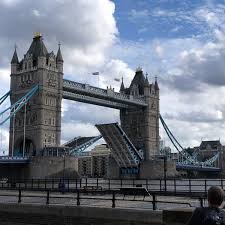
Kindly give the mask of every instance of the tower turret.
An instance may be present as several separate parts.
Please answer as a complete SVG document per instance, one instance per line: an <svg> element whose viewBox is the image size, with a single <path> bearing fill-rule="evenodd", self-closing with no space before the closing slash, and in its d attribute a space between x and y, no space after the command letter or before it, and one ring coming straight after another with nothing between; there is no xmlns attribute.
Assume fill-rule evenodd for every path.
<svg viewBox="0 0 225 225"><path fill-rule="evenodd" d="M125 87L123 82L123 78L122 76L122 80L120 88L120 92L123 93L125 92Z"/></svg>
<svg viewBox="0 0 225 225"><path fill-rule="evenodd" d="M147 75L148 76L147 72L146 75L144 85L144 94L145 96L149 96L150 92L150 87L148 79Z"/></svg>
<svg viewBox="0 0 225 225"><path fill-rule="evenodd" d="M11 73L13 74L17 72L17 69L19 65L19 62L16 49L16 45L15 48L13 56L11 62Z"/></svg>
<svg viewBox="0 0 225 225"><path fill-rule="evenodd" d="M155 88L156 94L159 90L159 88L157 80L157 75L155 78Z"/></svg>
<svg viewBox="0 0 225 225"><path fill-rule="evenodd" d="M145 78L143 73L142 68L138 67L136 70L135 76L134 77L129 88L130 90L130 94L132 95L136 95L136 96L140 95L144 95L144 88Z"/></svg>
<svg viewBox="0 0 225 225"><path fill-rule="evenodd" d="M63 61L64 63L63 59L60 46L61 45L59 42L59 46L56 58L56 65L60 73L61 72L62 74L63 70Z"/></svg>

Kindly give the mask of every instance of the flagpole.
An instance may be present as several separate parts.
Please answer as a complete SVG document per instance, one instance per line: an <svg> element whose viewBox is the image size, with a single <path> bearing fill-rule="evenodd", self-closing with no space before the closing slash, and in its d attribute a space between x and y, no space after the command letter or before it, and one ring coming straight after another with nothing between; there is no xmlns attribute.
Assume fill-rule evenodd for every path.
<svg viewBox="0 0 225 225"><path fill-rule="evenodd" d="M99 87L99 77L100 73L98 72L93 72L92 75L98 76L98 89Z"/></svg>

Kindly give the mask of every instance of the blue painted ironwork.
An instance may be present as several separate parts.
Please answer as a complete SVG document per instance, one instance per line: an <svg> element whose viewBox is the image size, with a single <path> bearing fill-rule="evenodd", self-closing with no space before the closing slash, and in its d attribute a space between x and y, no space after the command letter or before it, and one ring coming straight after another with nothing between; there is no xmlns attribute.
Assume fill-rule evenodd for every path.
<svg viewBox="0 0 225 225"><path fill-rule="evenodd" d="M97 128L102 135L109 147L113 156L117 163L120 168L127 168L138 168L140 163L143 159L142 155L138 152L134 145L131 142L125 133L119 125L118 123L113 123L109 124L100 124L96 125ZM137 171L135 170L128 170L131 171ZM122 170L125 171L124 169Z"/></svg>
<svg viewBox="0 0 225 225"><path fill-rule="evenodd" d="M25 164L30 162L30 158L28 157L17 157L19 156L13 157L5 156L1 156L0 159L0 164Z"/></svg>
<svg viewBox="0 0 225 225"><path fill-rule="evenodd" d="M7 93L0 98L0 105L5 101L10 94L10 91L7 92Z"/></svg>
<svg viewBox="0 0 225 225"><path fill-rule="evenodd" d="M170 130L161 116L160 114L160 120L163 126L163 127L167 134L170 140L176 149L179 153L179 154L183 156L186 160L178 163L178 166L182 166L182 164L185 168L188 165L196 166L201 167L213 167L215 168L213 164L218 160L220 153L220 151L212 157L203 162L197 160L197 155L192 156L187 152L186 151L174 136ZM181 150L179 149L180 147L181 149Z"/></svg>
<svg viewBox="0 0 225 225"><path fill-rule="evenodd" d="M221 168L217 167L212 167L200 165L185 165L182 163L177 163L176 165L176 169L179 170L194 171L200 171L215 172L220 172L221 170Z"/></svg>
<svg viewBox="0 0 225 225"><path fill-rule="evenodd" d="M29 92L22 97L15 103L6 109L1 112L0 115L1 116L6 115L4 114L9 113L9 114L4 120L0 122L0 126L4 124L4 123L15 115L29 100L30 99L32 98L37 91L39 87L39 85L35 85Z"/></svg>
<svg viewBox="0 0 225 225"><path fill-rule="evenodd" d="M76 155L82 152L97 141L101 138L103 137L100 135L98 136L92 137L80 145L71 147L69 150L69 155ZM79 138L75 139L72 140L74 141L79 140ZM66 146L70 145L68 144L68 143L64 145ZM71 143L70 141L69 143Z"/></svg>

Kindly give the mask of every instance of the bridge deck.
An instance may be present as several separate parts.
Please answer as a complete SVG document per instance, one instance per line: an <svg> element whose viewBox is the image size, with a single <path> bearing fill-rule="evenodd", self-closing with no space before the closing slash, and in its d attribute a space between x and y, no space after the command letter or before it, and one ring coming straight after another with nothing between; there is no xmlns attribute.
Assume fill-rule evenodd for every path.
<svg viewBox="0 0 225 225"><path fill-rule="evenodd" d="M116 92L112 89L103 89L88 85L89 84L84 84L64 79L63 82L63 92L64 90L63 97L65 98L78 101L86 102L94 104L99 104L104 101L106 105L108 100L109 101L110 101L112 106L117 104L115 103L117 103L125 105L134 106L143 106L143 107L147 106L147 105L144 99L140 97L135 97L131 95L121 94L123 93ZM109 102L108 104L109 107Z"/></svg>
<svg viewBox="0 0 225 225"><path fill-rule="evenodd" d="M27 157L15 157L1 156L0 159L0 164L26 164L30 162L30 159Z"/></svg>
<svg viewBox="0 0 225 225"><path fill-rule="evenodd" d="M126 135L123 131L122 128L120 128L118 124L114 123L110 124L104 124L96 125L96 126L102 135L109 147L110 147L112 154L120 168L126 168L137 167L141 161L143 159L142 158L136 149L132 144Z"/></svg>

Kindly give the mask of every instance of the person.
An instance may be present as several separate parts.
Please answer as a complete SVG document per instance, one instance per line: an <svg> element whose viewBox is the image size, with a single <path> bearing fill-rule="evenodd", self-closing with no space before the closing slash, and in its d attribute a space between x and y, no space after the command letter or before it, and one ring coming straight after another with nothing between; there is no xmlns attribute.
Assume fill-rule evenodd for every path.
<svg viewBox="0 0 225 225"><path fill-rule="evenodd" d="M225 211L221 208L223 204L224 198L224 192L222 188L215 186L213 186L209 188L208 193L208 207L196 208L187 224L188 225L225 225Z"/></svg>

